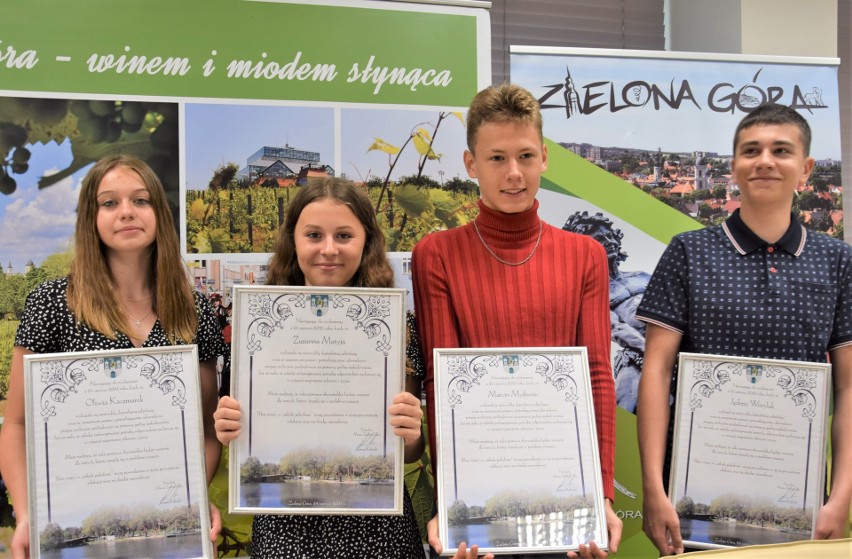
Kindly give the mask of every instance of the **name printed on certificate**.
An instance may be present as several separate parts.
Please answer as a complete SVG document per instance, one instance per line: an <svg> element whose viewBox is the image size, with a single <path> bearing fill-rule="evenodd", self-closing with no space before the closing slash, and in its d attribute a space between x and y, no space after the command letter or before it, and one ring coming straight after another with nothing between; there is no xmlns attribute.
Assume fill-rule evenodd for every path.
<svg viewBox="0 0 852 559"><path fill-rule="evenodd" d="M440 529L445 552L452 553L462 541L477 543L482 551L531 552L578 550L579 545L594 541L604 549L607 543L602 484L587 359L585 348L517 348L509 349L435 349L436 412L438 416L438 492Z"/></svg>
<svg viewBox="0 0 852 559"><path fill-rule="evenodd" d="M716 548L789 542L810 539L817 513L823 501L830 378L830 364L681 353L680 358L670 488L669 495L680 517L682 537L693 547Z"/></svg>
<svg viewBox="0 0 852 559"><path fill-rule="evenodd" d="M404 329L404 290L389 289L247 286L234 288L234 321L232 393L243 409L241 433L231 444L231 509L237 511L277 514L401 514L402 501L402 442L388 425L387 407L403 385L406 333Z"/></svg>
<svg viewBox="0 0 852 559"><path fill-rule="evenodd" d="M208 537L210 520L207 499L197 351L195 346L178 346L97 352L25 355L28 474L31 556L46 559L61 559L86 556L100 557L213 558L212 547Z"/></svg>

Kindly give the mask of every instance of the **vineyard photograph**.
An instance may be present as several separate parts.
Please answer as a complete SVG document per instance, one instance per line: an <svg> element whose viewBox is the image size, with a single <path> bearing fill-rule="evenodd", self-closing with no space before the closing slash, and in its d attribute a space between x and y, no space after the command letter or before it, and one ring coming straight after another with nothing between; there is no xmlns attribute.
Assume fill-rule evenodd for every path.
<svg viewBox="0 0 852 559"><path fill-rule="evenodd" d="M329 176L344 177L362 186L371 198L388 241L389 251L408 251L428 232L465 224L475 216L478 186L467 177L461 160L466 140L463 114L445 111L380 110L341 109L340 120L340 155L334 153L335 138L334 115L331 109L302 107L186 105L186 151L185 234L187 254L271 253L291 197L303 186Z"/></svg>

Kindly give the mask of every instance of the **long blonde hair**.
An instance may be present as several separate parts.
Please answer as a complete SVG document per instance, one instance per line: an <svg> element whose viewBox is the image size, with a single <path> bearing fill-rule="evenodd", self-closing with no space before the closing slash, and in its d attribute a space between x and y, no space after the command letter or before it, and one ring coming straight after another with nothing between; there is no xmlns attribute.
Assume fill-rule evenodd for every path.
<svg viewBox="0 0 852 559"><path fill-rule="evenodd" d="M75 241L75 252L70 271L67 294L68 305L78 321L114 340L118 332L131 333L130 324L114 291L114 280L105 257L105 248L97 232L97 195L100 184L106 174L118 167L124 167L137 174L147 189L156 220L156 235L149 257L149 279L154 291L153 305L167 339L172 344L193 342L198 322L191 284L185 272L185 265L180 255L179 242L162 183L147 163L133 156L118 154L102 158L89 171L83 180L78 202Z"/></svg>

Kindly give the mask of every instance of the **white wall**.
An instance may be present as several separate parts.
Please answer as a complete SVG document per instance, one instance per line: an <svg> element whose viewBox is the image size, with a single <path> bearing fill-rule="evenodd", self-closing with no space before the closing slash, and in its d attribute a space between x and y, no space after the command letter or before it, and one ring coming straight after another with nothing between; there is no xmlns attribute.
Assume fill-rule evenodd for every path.
<svg viewBox="0 0 852 559"><path fill-rule="evenodd" d="M674 51L708 52L825 57L837 57L838 0L666 0L667 36L667 49Z"/></svg>
<svg viewBox="0 0 852 559"><path fill-rule="evenodd" d="M788 55L826 57L836 57L838 48L837 37L838 0L742 0L741 34L742 38L742 52L749 54Z"/></svg>
<svg viewBox="0 0 852 559"><path fill-rule="evenodd" d="M667 34L666 50L717 53L741 53L741 0L715 0L711 1L691 0L668 0L666 4Z"/></svg>

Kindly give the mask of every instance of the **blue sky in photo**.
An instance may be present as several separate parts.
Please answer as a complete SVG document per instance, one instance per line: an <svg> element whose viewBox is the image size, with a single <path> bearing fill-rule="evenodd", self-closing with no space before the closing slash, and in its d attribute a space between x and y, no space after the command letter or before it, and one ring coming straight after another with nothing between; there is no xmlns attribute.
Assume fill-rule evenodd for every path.
<svg viewBox="0 0 852 559"><path fill-rule="evenodd" d="M0 262L5 272L10 262L14 272L21 273L29 259L38 267L48 255L65 251L72 237L76 219L76 209L80 183L90 166L87 166L59 182L44 189L38 189L38 179L46 174L52 174L67 167L72 161L71 142L67 140L60 145L55 143L26 145L32 154L29 163L29 170L23 175L12 175L17 182L17 190L11 195L0 195Z"/></svg>
<svg viewBox="0 0 852 559"><path fill-rule="evenodd" d="M335 166L333 109L294 106L235 105L221 104L185 104L185 141L186 189L206 189L215 169L230 162L236 163L240 168L245 167L247 158L264 146L284 147L288 145L292 148L320 153L320 163Z"/></svg>
<svg viewBox="0 0 852 559"><path fill-rule="evenodd" d="M186 104L185 150L186 182L189 188L205 188L215 168L224 163L233 162L243 168L247 158L263 145L284 146L319 152L322 163L334 166L338 175L343 174L354 180L360 180L358 171L384 177L389 167L387 155L381 151L366 152L377 136L399 147L418 124L432 131L439 111L384 110L380 109L342 109L342 154L336 159L334 149L334 109L313 107L209 104ZM38 189L38 179L65 168L72 162L71 141L61 143L35 144L25 146L32 152L29 171L22 175L12 174L19 185L12 195L0 195L0 263L4 272L10 263L14 272L21 272L29 259L39 266L47 256L65 250L72 238L80 183L91 165L86 166L58 183L44 189ZM455 176L467 177L462 160L465 143L465 129L457 117L451 116L443 121L434 146L443 156L440 161L428 161L424 173L440 182L439 169L444 171L444 181ZM409 144L395 169L394 177L413 174L417 165L417 151Z"/></svg>
<svg viewBox="0 0 852 559"><path fill-rule="evenodd" d="M341 134L342 138L341 171L350 179L356 181L367 180L369 176L386 177L393 159L381 151L366 151L378 138L401 149L413 132L422 127L434 138L433 150L441 156L440 160L428 160L422 173L438 182L445 181L457 176L463 179L468 179L463 162L463 153L466 148L466 128L456 116L450 115L442 120L438 132L434 134L439 115L439 109L422 111L391 109L341 109ZM392 180L417 173L419 155L413 143L409 142L402 152L391 176Z"/></svg>
<svg viewBox="0 0 852 559"><path fill-rule="evenodd" d="M294 106L187 104L185 108L185 138L186 184L188 189L205 189L214 170L222 164L233 162L244 168L248 157L264 145L282 147L289 144L293 148L319 152L322 163L332 165L337 175L357 181L373 176L386 177L391 163L387 154L380 151L367 151L377 138L401 148L409 136L420 126L432 135L440 110L408 110L373 108L341 108L341 152L338 164L334 152L334 109ZM432 147L442 158L427 162L423 172L440 183L442 170L444 181L456 176L467 178L462 156L466 148L464 124L454 116L447 116L441 124ZM392 178L415 174L419 156L413 144L409 142L393 171Z"/></svg>

